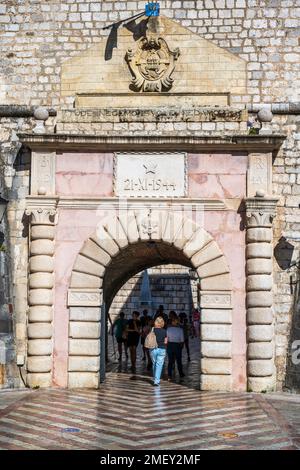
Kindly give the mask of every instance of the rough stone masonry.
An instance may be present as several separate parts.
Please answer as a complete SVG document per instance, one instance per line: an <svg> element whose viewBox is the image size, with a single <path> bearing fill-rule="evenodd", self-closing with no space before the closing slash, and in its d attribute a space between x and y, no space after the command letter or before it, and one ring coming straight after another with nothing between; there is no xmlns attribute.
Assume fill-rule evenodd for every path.
<svg viewBox="0 0 300 470"><path fill-rule="evenodd" d="M46 122L46 132L54 132L57 125L59 132L70 132L74 127L55 117L64 108L72 109L76 96L61 92L62 67L66 61L77 57L109 36L111 29L102 29L109 25L131 17L144 10L145 3L132 1L54 0L7 0L0 3L1 55L0 86L1 105L0 110L1 171L0 180L1 196L9 202L0 227L4 237L0 252L1 272L0 346L5 352L1 387L23 386L16 363L26 356L28 301L28 224L24 219L26 197L29 193L30 161L30 149L20 143L18 134L31 133L37 124L34 114L35 107L45 106L51 115ZM268 127L271 133L286 135L285 139L273 162L272 191L278 198L276 218L273 223L273 277L276 384L277 389L300 390L299 365L293 364L291 358L293 341L300 339L299 322L299 261L300 215L299 210L300 178L298 159L300 147L299 115L300 105L300 42L300 8L294 0L205 0L201 1L161 1L161 13L204 39L245 61L247 74L247 89L231 96L231 105L249 108L248 130L244 121L239 132L256 131L259 127L257 112L264 106L272 110L273 118ZM237 124L229 122L193 122L187 125L181 122L116 123L106 122L101 128L96 121L91 129L96 132L127 132L134 134L146 132L178 134L188 127L189 134L232 133L237 132ZM77 127L82 134L87 132L84 121ZM116 40L113 49L119 48Z"/></svg>

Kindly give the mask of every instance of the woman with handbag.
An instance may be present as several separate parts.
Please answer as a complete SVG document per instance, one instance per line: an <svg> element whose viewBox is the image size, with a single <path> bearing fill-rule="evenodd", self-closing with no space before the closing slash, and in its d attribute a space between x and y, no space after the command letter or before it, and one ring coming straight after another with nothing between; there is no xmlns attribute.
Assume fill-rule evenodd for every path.
<svg viewBox="0 0 300 470"><path fill-rule="evenodd" d="M151 331L146 338L145 343L146 348L150 349L150 354L152 362L153 370L153 386L159 386L163 367L166 354L167 338L167 333L164 327L165 323L163 317L157 317L155 320L154 327Z"/></svg>

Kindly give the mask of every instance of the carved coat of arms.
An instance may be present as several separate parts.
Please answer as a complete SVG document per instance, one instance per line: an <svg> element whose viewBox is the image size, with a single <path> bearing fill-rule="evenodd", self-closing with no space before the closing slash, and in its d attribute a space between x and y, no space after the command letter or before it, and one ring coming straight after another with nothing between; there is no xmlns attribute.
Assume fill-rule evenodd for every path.
<svg viewBox="0 0 300 470"><path fill-rule="evenodd" d="M134 52L131 48L126 52L126 59L132 75L132 79L130 87L133 91L154 92L158 92L167 91L171 89L173 82L172 74L174 70L176 61L180 54L179 47L171 51L166 42L162 37L152 36L144 37L139 40L137 50Z"/></svg>

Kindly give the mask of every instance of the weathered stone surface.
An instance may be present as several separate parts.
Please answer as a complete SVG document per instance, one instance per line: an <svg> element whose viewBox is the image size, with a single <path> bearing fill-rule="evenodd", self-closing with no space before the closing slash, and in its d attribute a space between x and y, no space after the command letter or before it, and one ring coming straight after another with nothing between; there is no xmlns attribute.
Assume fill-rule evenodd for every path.
<svg viewBox="0 0 300 470"><path fill-rule="evenodd" d="M249 275L248 274L246 283L247 291L270 291L272 288L272 276L270 275L266 275L256 274L254 275Z"/></svg>
<svg viewBox="0 0 300 470"><path fill-rule="evenodd" d="M29 287L33 289L44 289L42 288L48 289L52 289L54 285L54 278L52 273L38 272L37 273L31 274L30 273L29 280Z"/></svg>
<svg viewBox="0 0 300 470"><path fill-rule="evenodd" d="M211 261L197 268L197 272L200 278L202 278L202 279L207 277L220 275L226 273L228 273L228 266L224 258L225 257L221 257Z"/></svg>
<svg viewBox="0 0 300 470"><path fill-rule="evenodd" d="M202 339L204 341L231 341L232 337L232 329L230 325L203 324L201 327Z"/></svg>
<svg viewBox="0 0 300 470"><path fill-rule="evenodd" d="M49 323L32 323L28 325L28 330L27 328L28 333L28 337L34 339L47 339L52 337L52 325Z"/></svg>
<svg viewBox="0 0 300 470"><path fill-rule="evenodd" d="M55 227L52 225L32 225L31 230L31 239L33 240L42 239L46 239L53 240L55 236Z"/></svg>
<svg viewBox="0 0 300 470"><path fill-rule="evenodd" d="M80 254L79 254L74 265L73 270L78 272L85 273L89 274L94 276L103 277L105 272L105 267L100 264L99 264L97 258L95 261L88 258Z"/></svg>
<svg viewBox="0 0 300 470"><path fill-rule="evenodd" d="M271 228L257 227L253 228L248 228L247 233L246 240L247 238L247 243L256 242L266 242L268 243L272 241L272 232Z"/></svg>
<svg viewBox="0 0 300 470"><path fill-rule="evenodd" d="M204 229L200 228L192 235L192 236L183 248L184 253L188 258L192 258L204 245L208 244L208 242L212 240L212 237Z"/></svg>
<svg viewBox="0 0 300 470"><path fill-rule="evenodd" d="M231 342L206 341L202 340L204 341L201 341L201 354L203 357L210 358L222 358L227 359L231 358L232 352L232 346Z"/></svg>
<svg viewBox="0 0 300 470"><path fill-rule="evenodd" d="M274 354L274 345L270 342L256 342L254 343L249 343L248 346L248 358L251 359L272 359Z"/></svg>
<svg viewBox="0 0 300 470"><path fill-rule="evenodd" d="M200 280L200 284L201 288L202 289L206 291L212 291L221 290L228 291L232 288L232 284L229 272L225 274L223 274L210 277L206 278Z"/></svg>
<svg viewBox="0 0 300 470"><path fill-rule="evenodd" d="M248 308L247 313L247 320L248 324L256 325L263 324L272 324L273 322L273 313L271 308L263 308L258 307L254 308Z"/></svg>
<svg viewBox="0 0 300 470"><path fill-rule="evenodd" d="M111 258L106 251L105 251L96 244L92 239L88 239L85 243L83 247L80 252L81 253L91 259L92 259L105 266L111 261Z"/></svg>
<svg viewBox="0 0 300 470"><path fill-rule="evenodd" d="M230 359L222 359L206 358L202 358L201 363L201 371L203 374L216 375L230 375L232 372L232 360Z"/></svg>
<svg viewBox="0 0 300 470"><path fill-rule="evenodd" d="M72 274L71 278L70 287L75 288L99 288L101 287L103 282L102 278L95 276L90 275L85 273L81 273L73 271Z"/></svg>
<svg viewBox="0 0 300 470"><path fill-rule="evenodd" d="M52 378L51 373L28 373L26 377L26 380L29 387L33 388L38 387L42 388L49 387L52 385Z"/></svg>
<svg viewBox="0 0 300 470"><path fill-rule="evenodd" d="M31 255L47 255L52 256L54 253L54 243L52 240L40 239L38 240L33 240L30 245L30 251Z"/></svg>
<svg viewBox="0 0 300 470"><path fill-rule="evenodd" d="M45 305L52 306L53 304L53 294L52 290L48 289L31 289L29 292L29 305L33 306L36 305Z"/></svg>
<svg viewBox="0 0 300 470"><path fill-rule="evenodd" d="M272 247L273 246L268 243L252 243L248 245L247 244L246 253L247 258L271 258L272 256Z"/></svg>
<svg viewBox="0 0 300 470"><path fill-rule="evenodd" d="M28 342L28 353L29 355L44 356L52 354L52 341L48 339L30 339Z"/></svg>
<svg viewBox="0 0 300 470"><path fill-rule="evenodd" d="M211 391L231 391L232 389L232 379L230 375L210 375L202 374L201 377L200 389L204 391L206 390Z"/></svg>
<svg viewBox="0 0 300 470"><path fill-rule="evenodd" d="M255 291L253 292L248 292L246 297L247 303L248 308L257 307L271 307L272 305L273 299L272 292L268 291Z"/></svg>
<svg viewBox="0 0 300 470"><path fill-rule="evenodd" d="M71 388L98 388L99 386L99 375L98 373L90 372L69 372L68 375L68 387Z"/></svg>
<svg viewBox="0 0 300 470"><path fill-rule="evenodd" d="M100 356L70 356L69 359L69 366L68 368L70 372L98 372L100 368Z"/></svg>
<svg viewBox="0 0 300 470"><path fill-rule="evenodd" d="M39 256L34 256L30 258L29 264L29 268L31 273L38 272L47 272L52 273L54 269L54 259L52 256L42 255L37 255Z"/></svg>
<svg viewBox="0 0 300 470"><path fill-rule="evenodd" d="M27 368L28 372L39 373L43 373L50 372L52 367L52 357L50 356L32 356L27 358Z"/></svg>
<svg viewBox="0 0 300 470"><path fill-rule="evenodd" d="M248 380L248 390L254 392L259 392L257 393L264 392L270 392L275 390L275 383L276 381L274 376L269 376L267 377L249 377Z"/></svg>
<svg viewBox="0 0 300 470"><path fill-rule="evenodd" d="M69 308L70 316L70 320L73 321L79 321L92 322L90 321L96 322L100 321L101 315L101 311L100 307L71 307Z"/></svg>
<svg viewBox="0 0 300 470"><path fill-rule="evenodd" d="M201 323L218 324L231 324L232 322L232 310L219 309L202 309L201 312Z"/></svg>
<svg viewBox="0 0 300 470"><path fill-rule="evenodd" d="M51 322L53 318L53 308L50 306L43 306L39 305L37 306L32 306L29 308L28 319L30 323L39 322Z"/></svg>
<svg viewBox="0 0 300 470"><path fill-rule="evenodd" d="M272 271L272 261L271 259L259 258L260 259L255 258L253 259L248 259L246 264L246 268L247 274L251 275L252 274L270 274Z"/></svg>
<svg viewBox="0 0 300 470"><path fill-rule="evenodd" d="M100 342L99 340L91 339L70 339L69 342L69 353L70 355L79 356L98 356L100 353Z"/></svg>
<svg viewBox="0 0 300 470"><path fill-rule="evenodd" d="M262 359L258 360L249 360L248 363L248 370L249 376L256 377L263 377L272 376L274 373L274 361L272 360L265 360Z"/></svg>
<svg viewBox="0 0 300 470"><path fill-rule="evenodd" d="M71 321L70 324L69 336L72 338L89 338L93 339L100 338L100 323L98 322L81 322Z"/></svg>
<svg viewBox="0 0 300 470"><path fill-rule="evenodd" d="M214 239L212 241L199 250L192 258L191 261L195 267L199 267L203 264L207 263L212 260L222 257L223 254L217 245Z"/></svg>
<svg viewBox="0 0 300 470"><path fill-rule="evenodd" d="M119 249L119 248L115 241L114 241L103 227L103 226L99 225L97 228L96 236L95 240L101 248L102 247L110 256L114 256L118 253Z"/></svg>
<svg viewBox="0 0 300 470"><path fill-rule="evenodd" d="M248 339L249 341L258 342L263 341L261 342L272 341L274 334L274 330L273 325L249 325L247 330L248 334Z"/></svg>

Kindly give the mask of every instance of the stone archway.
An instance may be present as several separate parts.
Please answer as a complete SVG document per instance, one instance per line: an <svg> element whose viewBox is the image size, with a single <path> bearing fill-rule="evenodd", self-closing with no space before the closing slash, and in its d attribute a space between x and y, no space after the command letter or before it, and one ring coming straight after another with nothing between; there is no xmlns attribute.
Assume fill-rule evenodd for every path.
<svg viewBox="0 0 300 470"><path fill-rule="evenodd" d="M101 346L101 311L105 302L109 303L123 281L142 269L162 262L162 257L166 262L177 261L196 270L200 279L202 316L201 337L201 390L232 390L232 354L231 350L232 330L232 307L231 303L232 287L228 264L218 245L209 233L183 213L165 210L131 210L116 214L101 222L94 234L85 242L80 251L73 267L68 298L68 305L70 309L68 387L98 387L100 376L100 358L103 353ZM154 254L158 247L159 260Z"/></svg>

